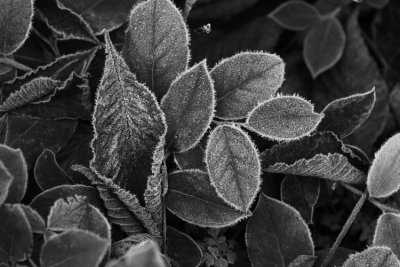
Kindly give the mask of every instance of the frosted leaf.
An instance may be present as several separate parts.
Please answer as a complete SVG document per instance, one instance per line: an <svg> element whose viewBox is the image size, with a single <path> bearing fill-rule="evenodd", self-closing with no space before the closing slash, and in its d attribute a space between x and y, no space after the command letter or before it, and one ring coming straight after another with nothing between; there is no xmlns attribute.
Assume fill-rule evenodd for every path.
<svg viewBox="0 0 400 267"><path fill-rule="evenodd" d="M2 205L7 197L9 192L9 189L13 181L14 177L12 176L4 165L3 162L0 161L0 205Z"/></svg>
<svg viewBox="0 0 400 267"><path fill-rule="evenodd" d="M191 10L193 6L196 2L198 0L186 0L185 2L185 6L183 12L183 17L184 17L186 21L188 17Z"/></svg>
<svg viewBox="0 0 400 267"><path fill-rule="evenodd" d="M400 263L395 254L391 250L390 248L386 247L371 247L361 252L351 255L348 260L344 263L343 267L366 267L364 266L373 267L399 267Z"/></svg>
<svg viewBox="0 0 400 267"><path fill-rule="evenodd" d="M390 247L393 252L398 258L400 255L400 215L392 213L384 213L378 219L373 240L373 246L385 246Z"/></svg>

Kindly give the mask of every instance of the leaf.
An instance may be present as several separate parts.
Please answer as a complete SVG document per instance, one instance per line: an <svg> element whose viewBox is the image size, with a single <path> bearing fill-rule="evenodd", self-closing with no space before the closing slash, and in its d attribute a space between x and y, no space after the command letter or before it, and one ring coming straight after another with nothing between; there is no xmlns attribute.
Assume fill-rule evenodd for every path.
<svg viewBox="0 0 400 267"><path fill-rule="evenodd" d="M155 94L159 100L166 93L173 80L182 72L187 68L189 57L189 47L188 49L189 37L188 32L182 16L180 12L170 0L148 0L135 6L131 11L129 25L126 35L123 51L123 56L132 72L137 76L138 81L146 84Z"/></svg>
<svg viewBox="0 0 400 267"><path fill-rule="evenodd" d="M207 168L210 180L218 195L228 204L238 210L244 212L248 211L255 198L260 187L261 181L260 177L261 171L261 167L257 149L247 134L239 128L229 125L225 125L216 127L211 133L207 144L205 160L207 164Z"/></svg>
<svg viewBox="0 0 400 267"><path fill-rule="evenodd" d="M196 2L198 0L185 0L185 6L183 12L183 16L186 21L192 8Z"/></svg>
<svg viewBox="0 0 400 267"><path fill-rule="evenodd" d="M167 125L167 133L166 138L168 148L175 152L183 152L192 148L198 143L209 127L214 114L215 101L214 94L213 83L207 69L206 61L202 61L180 75L172 84L168 92L163 98L161 104L161 108L165 114Z"/></svg>
<svg viewBox="0 0 400 267"><path fill-rule="evenodd" d="M97 208L104 213L105 209L103 204L96 189L92 187L83 185L61 185L45 191L39 194L31 201L30 206L38 212L43 218L47 218L50 212L51 207L55 204L53 203L62 197L65 201L70 197L75 197L75 195L80 195L85 197L84 201L89 204Z"/></svg>
<svg viewBox="0 0 400 267"><path fill-rule="evenodd" d="M289 1L282 4L277 8L271 12L268 16L281 26L283 28L295 31L303 31L315 24L319 22L322 18L318 10L313 6L305 2L304 1L293 1Z"/></svg>
<svg viewBox="0 0 400 267"><path fill-rule="evenodd" d="M342 266L344 262L348 259L349 255L354 254L356 251L341 247L338 247L334 255L333 256L331 261L328 267ZM317 257L316 261L315 262L315 266L321 266L325 258L328 254L330 249L328 248L326 249L320 250L315 253Z"/></svg>
<svg viewBox="0 0 400 267"><path fill-rule="evenodd" d="M40 256L40 260L41 266L46 267L54 266L65 267L72 266L89 267L98 266L106 252L108 245L108 240L101 238L96 235L89 232L77 229L72 229L64 233L52 237L43 245Z"/></svg>
<svg viewBox="0 0 400 267"><path fill-rule="evenodd" d="M368 174L367 183L368 192L371 197L382 198L387 197L399 190L400 186L399 174L400 172L400 167L399 163L400 159L400 134L396 134L387 140L376 153L370 169Z"/></svg>
<svg viewBox="0 0 400 267"><path fill-rule="evenodd" d="M318 133L312 136L302 138L302 139L276 145L270 149L264 151L260 155L263 171L296 175L311 176L350 183L359 183L366 180L366 175L363 170L367 168L363 163L350 149L346 148L342 142L332 133Z"/></svg>
<svg viewBox="0 0 400 267"><path fill-rule="evenodd" d="M347 97L337 99L328 104L323 110L324 117L318 127L317 131L332 131L340 137L343 138L351 134L367 120L373 109L376 100L375 87L373 89L364 93L355 94Z"/></svg>
<svg viewBox="0 0 400 267"><path fill-rule="evenodd" d="M22 209L19 205L10 205L6 204L0 206L0 237L0 263L6 263L10 260L19 261L24 261L32 252L33 241L32 232L28 221Z"/></svg>
<svg viewBox="0 0 400 267"><path fill-rule="evenodd" d="M175 162L181 170L192 169L198 169L203 171L207 171L206 166L206 164L204 160L205 155L206 141L207 141L205 137L204 136L197 145L190 149L184 152L180 153L174 153L174 156Z"/></svg>
<svg viewBox="0 0 400 267"><path fill-rule="evenodd" d="M0 205L2 205L6 199L9 193L9 190L13 182L14 176L13 177L1 161L0 162Z"/></svg>
<svg viewBox="0 0 400 267"><path fill-rule="evenodd" d="M9 55L15 53L23 44L28 37L32 25L33 9L33 1L31 0L28 1L24 0L2 0L0 3L0 18L2 18L0 21L0 54Z"/></svg>
<svg viewBox="0 0 400 267"><path fill-rule="evenodd" d="M280 57L276 55L267 53L247 52L242 52L232 57L222 60L212 69L210 73L213 80L216 93L217 104L216 109L216 116L223 119L236 119L245 118L257 103L261 101L270 99L276 92L282 84L284 77L284 63Z"/></svg>
<svg viewBox="0 0 400 267"><path fill-rule="evenodd" d="M346 35L340 23L336 18L332 17L323 20L309 30L305 38L304 43L303 56L307 66L314 78L315 78L322 73L331 68L339 61L342 56L346 42Z"/></svg>
<svg viewBox="0 0 400 267"><path fill-rule="evenodd" d="M291 140L298 139L311 134L316 128L324 116L314 111L314 106L308 101L298 96L279 96L261 103L250 112L246 121L249 129L265 137L275 140Z"/></svg>
<svg viewBox="0 0 400 267"><path fill-rule="evenodd" d="M383 213L378 219L373 240L373 246L382 246L389 247L398 258L400 254L400 248L399 250L400 245L399 240L400 240L398 234L400 230L400 215L392 213Z"/></svg>
<svg viewBox="0 0 400 267"><path fill-rule="evenodd" d="M253 215L248 221L246 235L246 241L248 253L253 267L264 266L287 266L300 255L314 255L314 247L309 229L304 221L296 210L284 203L268 197L261 193L259 201Z"/></svg>
<svg viewBox="0 0 400 267"><path fill-rule="evenodd" d="M344 263L343 267L362 267L366 266L375 267L396 267L400 266L400 263L395 254L387 247L370 247L362 252L351 255L349 259Z"/></svg>
<svg viewBox="0 0 400 267"><path fill-rule="evenodd" d="M167 227L167 255L171 258L171 262L174 266L197 267L202 263L203 254L201 249L197 244L190 236L171 227Z"/></svg>
<svg viewBox="0 0 400 267"><path fill-rule="evenodd" d="M21 149L27 162L28 168L33 167L37 158L45 148L51 150L55 153L61 149L72 135L76 127L77 121L69 120L49 120L20 115L7 115L7 132L5 140L5 145L15 148Z"/></svg>
<svg viewBox="0 0 400 267"><path fill-rule="evenodd" d="M47 25L51 29L56 33L61 36L62 40L75 39L87 41L94 43L99 43L99 42L90 26L88 24L80 15L70 9L66 7L58 0L36 0L35 5L37 9L39 16Z"/></svg>
<svg viewBox="0 0 400 267"><path fill-rule="evenodd" d="M129 250L131 247L139 244L143 242L148 240L152 240L156 242L153 236L149 234L145 233L140 233L142 234L137 234L131 235L127 237L112 244L112 252L111 254L113 258L120 258L124 256Z"/></svg>
<svg viewBox="0 0 400 267"><path fill-rule="evenodd" d="M314 266L314 265L316 258L315 256L305 255L300 255L287 266L290 267L310 267Z"/></svg>
<svg viewBox="0 0 400 267"><path fill-rule="evenodd" d="M38 158L34 167L34 172L35 180L39 187L43 190L50 189L60 185L66 185L75 183L73 179L59 166L56 160L55 155L51 150L45 149Z"/></svg>
<svg viewBox="0 0 400 267"><path fill-rule="evenodd" d="M308 224L312 224L313 220L314 207L318 200L320 193L320 180L313 177L303 177L286 175L284 179L281 184L281 197L282 201L288 204L298 210L302 217Z"/></svg>
<svg viewBox="0 0 400 267"><path fill-rule="evenodd" d="M33 233L35 233L42 234L46 228L45 223L42 217L39 215L37 211L33 209L29 206L23 204L19 204L19 206L22 210L23 211L26 218L29 223L31 229Z"/></svg>
<svg viewBox="0 0 400 267"><path fill-rule="evenodd" d="M165 118L153 94L143 85L138 82L133 74L129 72L128 68L123 59L118 55L107 34L105 34L107 56L103 76L96 97L96 104L93 116L93 122L95 134L91 144L94 156L89 165L99 174L104 177L112 178L115 183L141 197L146 187L147 177L152 174L152 162L153 154L159 144L163 143L166 130Z"/></svg>
<svg viewBox="0 0 400 267"><path fill-rule="evenodd" d="M8 194L4 202L7 203L19 203L24 196L27 188L28 175L26 163L24 156L20 149L13 149L5 145L0 145L0 161L5 169L6 173L3 174L8 175L12 177L12 181L8 190Z"/></svg>
<svg viewBox="0 0 400 267"><path fill-rule="evenodd" d="M100 0L102 1L94 0L77 1L71 0L58 0L60 6L71 9L74 12L78 14L89 24L94 31L96 35L101 34L102 29L106 29L107 31L111 31L119 27L128 20L127 18L132 7L135 4L142 0L121 0L117 1L109 0Z"/></svg>
<svg viewBox="0 0 400 267"><path fill-rule="evenodd" d="M196 170L187 170L173 173L168 176L168 191L165 197L165 205L171 212L183 220L202 227L207 227L218 228L230 226L251 215L251 212L241 212L234 209L229 206L220 198L219 198L206 173Z"/></svg>

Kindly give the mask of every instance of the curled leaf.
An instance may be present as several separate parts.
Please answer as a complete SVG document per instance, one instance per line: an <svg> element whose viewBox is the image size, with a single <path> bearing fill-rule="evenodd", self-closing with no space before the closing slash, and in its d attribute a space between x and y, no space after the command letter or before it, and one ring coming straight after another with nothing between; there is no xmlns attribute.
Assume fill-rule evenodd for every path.
<svg viewBox="0 0 400 267"><path fill-rule="evenodd" d="M387 247L383 247L379 246L380 247L371 247L359 253L354 254L350 256L348 260L344 263L343 267L363 267L367 266L372 267L399 267L400 263L395 254L391 250L391 249Z"/></svg>

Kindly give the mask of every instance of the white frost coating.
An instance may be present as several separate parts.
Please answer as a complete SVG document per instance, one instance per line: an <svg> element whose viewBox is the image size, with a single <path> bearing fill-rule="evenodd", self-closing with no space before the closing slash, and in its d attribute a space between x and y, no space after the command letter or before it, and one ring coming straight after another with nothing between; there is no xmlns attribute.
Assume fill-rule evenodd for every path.
<svg viewBox="0 0 400 267"><path fill-rule="evenodd" d="M372 246L361 252L350 255L350 256L343 265L343 267L363 267L367 266L372 267L400 267L400 263L396 256L389 247L383 246Z"/></svg>

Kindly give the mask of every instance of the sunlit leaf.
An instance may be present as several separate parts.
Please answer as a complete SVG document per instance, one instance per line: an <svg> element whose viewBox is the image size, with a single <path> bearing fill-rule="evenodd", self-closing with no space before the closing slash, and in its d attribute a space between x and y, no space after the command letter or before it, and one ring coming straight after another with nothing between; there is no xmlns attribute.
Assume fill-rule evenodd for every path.
<svg viewBox="0 0 400 267"><path fill-rule="evenodd" d="M3 162L0 161L0 205L2 205L6 199L8 195L9 191L9 187L10 188L14 178L7 169L4 165Z"/></svg>
<svg viewBox="0 0 400 267"><path fill-rule="evenodd" d="M400 263L395 254L391 250L390 248L386 247L371 247L361 252L351 255L348 260L344 263L343 267L363 267L367 266L372 267L399 267Z"/></svg>
<svg viewBox="0 0 400 267"><path fill-rule="evenodd" d="M211 182L219 196L228 204L237 209L244 212L248 211L260 187L261 181L260 177L261 169L260 162L257 150L255 146L247 134L238 127L227 125L216 127L209 137L206 150L206 160L208 172Z"/></svg>
<svg viewBox="0 0 400 267"><path fill-rule="evenodd" d="M246 242L249 257L254 267L277 266L287 266L300 255L314 255L314 246L311 237L310 231L298 211L280 201L268 197L261 193L259 201L253 215L248 221L246 235Z"/></svg>
<svg viewBox="0 0 400 267"><path fill-rule="evenodd" d="M8 55L13 53L20 48L27 38L31 27L31 23L33 15L33 0L2 0L0 4L0 54Z"/></svg>
<svg viewBox="0 0 400 267"><path fill-rule="evenodd" d="M135 6L132 10L130 16L129 27L126 33L126 37L123 51L123 55L131 71L136 75L139 82L145 83L155 94L159 99L166 93L171 83L180 73L186 69L189 58L189 50L188 48L189 38L185 23L180 12L170 0L148 0Z"/></svg>
<svg viewBox="0 0 400 267"><path fill-rule="evenodd" d="M315 112L313 104L303 98L296 96L279 96L261 103L251 111L246 122L248 125L250 130L254 131L262 136L275 140L291 140L300 138L311 134L316 128L324 116Z"/></svg>
<svg viewBox="0 0 400 267"><path fill-rule="evenodd" d="M282 84L284 77L284 61L278 56L273 54L257 52L243 52L221 61L210 72L211 76L214 81L214 85L216 92L216 99L217 103L216 110L216 116L225 119L232 119L245 118L247 115L260 101L270 99L276 92Z"/></svg>
<svg viewBox="0 0 400 267"><path fill-rule="evenodd" d="M400 215L392 213L383 213L378 219L376 227L373 242L373 246L385 246L390 248L394 254L398 257L400 256L400 235L399 237L400 229Z"/></svg>
<svg viewBox="0 0 400 267"><path fill-rule="evenodd" d="M251 215L251 212L240 212L229 206L218 196L207 174L197 170L188 170L184 171L181 171L170 174L168 178L168 191L165 199L165 203L168 209L174 214L180 218L190 223L204 227L224 227L235 224L241 220Z"/></svg>
<svg viewBox="0 0 400 267"><path fill-rule="evenodd" d="M200 248L194 240L190 236L171 227L167 227L167 254L171 259L171 263L177 266L194 267L198 267L202 262L203 254Z"/></svg>
<svg viewBox="0 0 400 267"><path fill-rule="evenodd" d="M400 171L400 134L396 134L386 141L376 153L370 169L368 173L367 185L370 196L380 198L388 197L400 189L400 181L399 177Z"/></svg>

